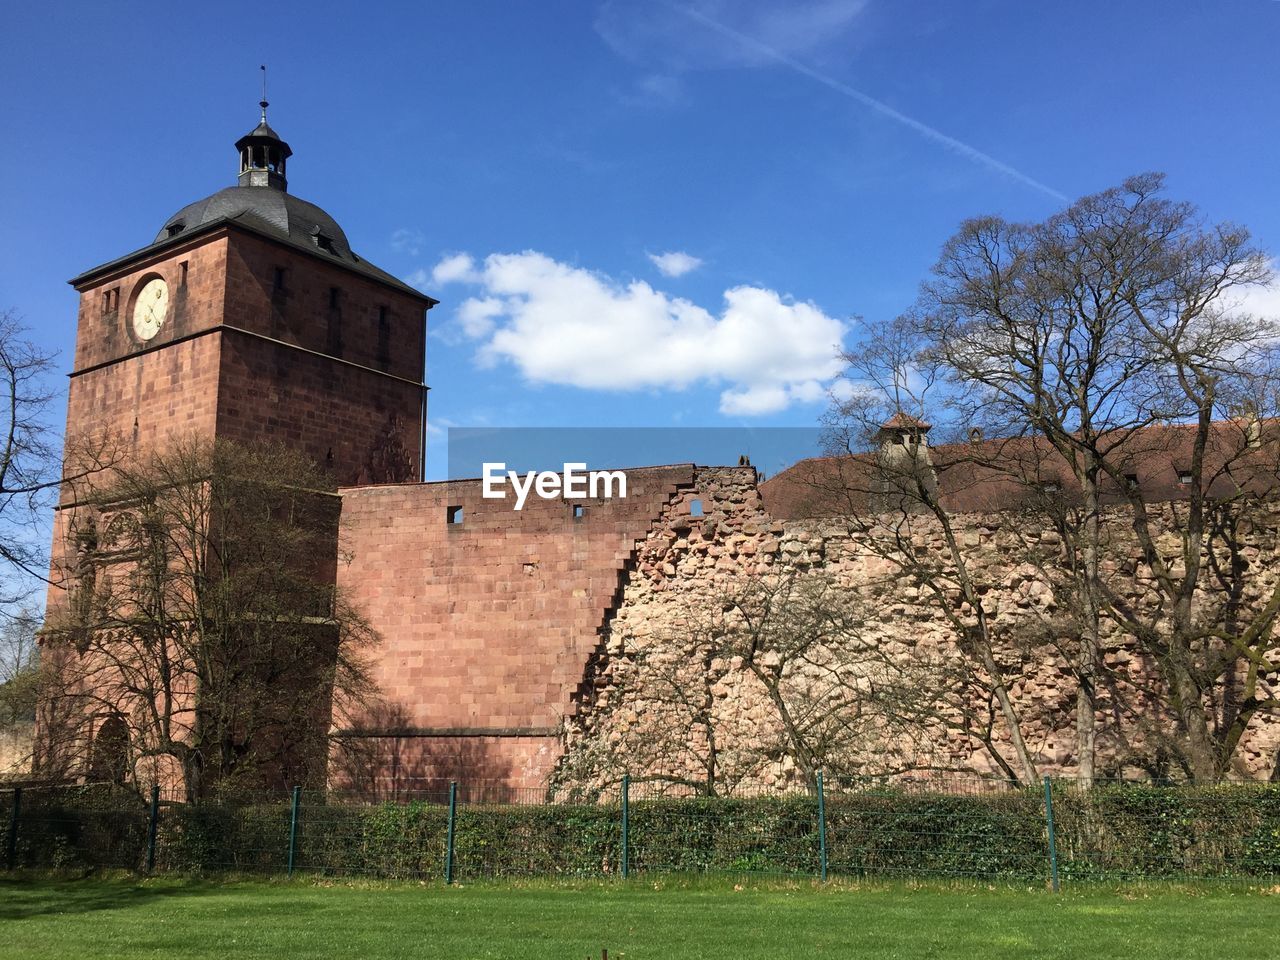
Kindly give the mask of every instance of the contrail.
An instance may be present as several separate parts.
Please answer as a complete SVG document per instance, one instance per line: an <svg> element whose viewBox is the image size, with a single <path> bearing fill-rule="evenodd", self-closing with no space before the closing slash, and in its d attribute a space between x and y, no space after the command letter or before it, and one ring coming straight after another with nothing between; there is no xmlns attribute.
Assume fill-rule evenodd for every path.
<svg viewBox="0 0 1280 960"><path fill-rule="evenodd" d="M671 8L736 41L847 97L852 99L971 161L1007 176L1065 203L1070 201L1066 195L993 157L924 123L902 113L883 102L836 79L815 70L760 41L713 19L697 10L672 3L667 3Z"/></svg>

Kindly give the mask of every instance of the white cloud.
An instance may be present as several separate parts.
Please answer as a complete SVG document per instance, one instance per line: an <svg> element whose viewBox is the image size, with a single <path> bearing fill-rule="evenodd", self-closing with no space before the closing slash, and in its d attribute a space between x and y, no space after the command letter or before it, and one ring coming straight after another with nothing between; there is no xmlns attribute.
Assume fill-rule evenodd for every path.
<svg viewBox="0 0 1280 960"><path fill-rule="evenodd" d="M1224 298L1224 307L1234 313L1247 315L1262 320L1280 323L1280 260L1273 260L1271 266L1275 276L1271 284L1237 289Z"/></svg>
<svg viewBox="0 0 1280 960"><path fill-rule="evenodd" d="M662 274L668 277L680 277L698 268L703 263L701 259L684 252L672 251L659 254L647 254L648 257Z"/></svg>
<svg viewBox="0 0 1280 960"><path fill-rule="evenodd" d="M473 283L478 279L474 261L470 255L465 253L460 253L443 257L432 270L431 276L437 286L442 286L455 282Z"/></svg>
<svg viewBox="0 0 1280 960"><path fill-rule="evenodd" d="M404 282L411 286L426 293L427 287L431 285L431 275L429 271L419 268L404 278Z"/></svg>
<svg viewBox="0 0 1280 960"><path fill-rule="evenodd" d="M414 257L418 256L425 241L425 237L421 231L411 228L401 228L394 231L391 237L391 247L397 251Z"/></svg>
<svg viewBox="0 0 1280 960"><path fill-rule="evenodd" d="M457 316L462 326L464 335L471 339L478 339L486 336L496 327L495 319L504 313L504 302L496 298L488 297L486 298L469 298L460 305L457 311Z"/></svg>
<svg viewBox="0 0 1280 960"><path fill-rule="evenodd" d="M729 415L757 415L779 411L793 404L817 402L825 396L826 384L839 374L842 366L836 355L847 326L809 302L799 302L766 288L742 286L726 290L722 307L715 313L686 299L670 296L640 280L624 284L596 272L565 264L534 251L517 254L494 254L465 272L482 292L460 304L456 315L465 335L478 343L477 359L486 367L510 362L528 381L598 390L678 389L699 383L723 385L719 409Z"/></svg>

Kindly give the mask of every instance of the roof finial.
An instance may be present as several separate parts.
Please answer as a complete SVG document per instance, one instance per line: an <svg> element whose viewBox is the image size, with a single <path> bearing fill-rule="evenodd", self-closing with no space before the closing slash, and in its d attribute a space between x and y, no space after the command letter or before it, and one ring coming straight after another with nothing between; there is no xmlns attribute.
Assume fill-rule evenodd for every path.
<svg viewBox="0 0 1280 960"><path fill-rule="evenodd" d="M267 68L265 64L260 66L262 73L262 98L260 105L262 111L261 122L265 125L267 118L267 109L268 105L267 96Z"/></svg>

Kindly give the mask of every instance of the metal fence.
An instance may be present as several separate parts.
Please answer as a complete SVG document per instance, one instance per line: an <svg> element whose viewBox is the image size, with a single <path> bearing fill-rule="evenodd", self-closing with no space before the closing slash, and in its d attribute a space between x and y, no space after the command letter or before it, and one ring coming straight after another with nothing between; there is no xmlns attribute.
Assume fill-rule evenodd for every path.
<svg viewBox="0 0 1280 960"><path fill-rule="evenodd" d="M1085 791L1065 781L1025 789L987 780L822 783L820 776L814 789L804 793L708 797L628 780L594 803L550 803L543 791L492 791L455 783L401 794L395 802L364 803L339 793L296 789L286 794L191 804L109 785L0 790L0 824L6 825L4 863L9 869L106 867L158 873L235 872L430 879L448 882L501 877L613 877L673 873L771 874L793 877L961 877L1038 884L1057 890L1064 883L1101 880L1178 879L1270 880L1280 875L1280 784L1168 785L1104 781Z"/></svg>

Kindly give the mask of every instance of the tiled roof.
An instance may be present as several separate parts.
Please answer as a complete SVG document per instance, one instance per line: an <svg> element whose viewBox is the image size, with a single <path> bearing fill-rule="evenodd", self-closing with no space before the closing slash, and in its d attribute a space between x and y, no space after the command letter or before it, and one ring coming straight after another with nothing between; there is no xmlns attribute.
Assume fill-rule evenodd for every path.
<svg viewBox="0 0 1280 960"><path fill-rule="evenodd" d="M1031 505L1047 495L1070 501L1077 486L1070 463L1042 438L1017 437L948 444L930 448L928 454L941 504L952 513L996 512ZM783 518L877 512L877 500L902 483L913 461L883 461L875 452L805 459L761 484L761 494L771 514ZM1190 485L1184 481L1191 471L1195 429L1193 425L1154 426L1110 435L1107 459L1124 479L1102 478L1101 489L1104 504L1125 501L1127 485L1134 484L1147 502L1186 500L1191 494ZM1256 437L1245 420L1214 422L1206 447L1203 475L1209 496L1224 497L1240 491L1269 492L1280 486L1280 423L1271 420L1255 427Z"/></svg>

